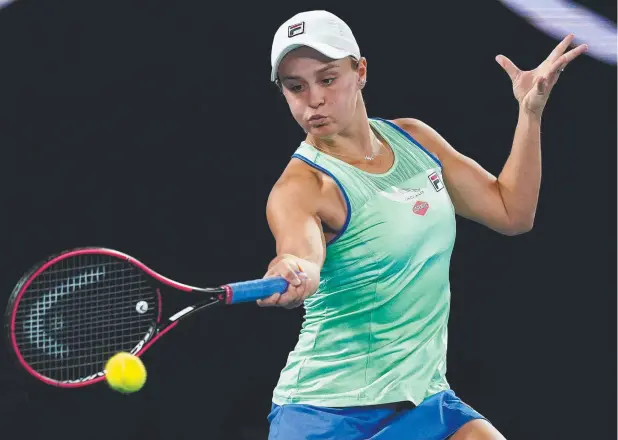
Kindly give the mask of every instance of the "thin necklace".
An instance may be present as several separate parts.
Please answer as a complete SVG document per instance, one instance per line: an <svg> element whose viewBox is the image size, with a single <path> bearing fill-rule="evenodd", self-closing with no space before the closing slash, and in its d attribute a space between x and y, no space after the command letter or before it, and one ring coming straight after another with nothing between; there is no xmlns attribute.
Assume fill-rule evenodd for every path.
<svg viewBox="0 0 618 440"><path fill-rule="evenodd" d="M374 146L377 145L377 151L375 147L374 150L370 156L366 155L363 158L368 161L373 161L376 157L380 155L383 145L383 143L379 141L376 135L371 131L370 131L372 138L372 143ZM353 156L345 155L339 153L333 152L327 152L320 148L315 145L312 145L317 149L327 154L333 154L341 157L354 158Z"/></svg>

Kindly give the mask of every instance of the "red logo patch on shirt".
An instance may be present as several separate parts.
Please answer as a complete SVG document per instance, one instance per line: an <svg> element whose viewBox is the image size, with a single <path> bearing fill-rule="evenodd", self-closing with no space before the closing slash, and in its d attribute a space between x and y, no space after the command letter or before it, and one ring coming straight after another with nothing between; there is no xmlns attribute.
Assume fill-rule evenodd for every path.
<svg viewBox="0 0 618 440"><path fill-rule="evenodd" d="M429 208L429 204L426 202L421 201L417 201L414 205L412 209L413 212L418 215L424 216Z"/></svg>

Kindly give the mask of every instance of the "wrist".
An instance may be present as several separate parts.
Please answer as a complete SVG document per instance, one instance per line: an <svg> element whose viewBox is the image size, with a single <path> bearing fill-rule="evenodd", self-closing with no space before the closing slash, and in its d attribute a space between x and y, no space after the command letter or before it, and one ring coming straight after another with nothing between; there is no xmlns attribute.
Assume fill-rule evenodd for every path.
<svg viewBox="0 0 618 440"><path fill-rule="evenodd" d="M282 253L275 257L270 263L268 267L269 271L274 265L284 260L285 260L291 263L297 267L299 271L307 274L307 276L319 283L320 268L318 264L315 263L310 260L302 258L292 254L288 254Z"/></svg>
<svg viewBox="0 0 618 440"><path fill-rule="evenodd" d="M519 113L518 117L519 121L524 120L532 122L540 122L542 118L543 108L534 110L529 109L525 104L519 105Z"/></svg>
<svg viewBox="0 0 618 440"><path fill-rule="evenodd" d="M524 106L520 106L519 111L518 117L518 121L522 122L537 123L541 123L543 110L541 109L533 111L529 109Z"/></svg>

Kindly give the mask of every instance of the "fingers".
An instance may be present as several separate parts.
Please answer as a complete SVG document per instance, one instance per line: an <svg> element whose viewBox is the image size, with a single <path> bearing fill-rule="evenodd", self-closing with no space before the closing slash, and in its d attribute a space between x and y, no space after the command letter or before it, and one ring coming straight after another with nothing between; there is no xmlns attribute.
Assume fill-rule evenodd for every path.
<svg viewBox="0 0 618 440"><path fill-rule="evenodd" d="M573 49L565 54L565 52L569 47L572 43L574 39L574 34L569 34L561 41L551 53L547 59L554 64L559 60L564 63L567 64L580 55L584 53L588 50L588 46L586 44L582 44L577 46Z"/></svg>
<svg viewBox="0 0 618 440"><path fill-rule="evenodd" d="M510 59L503 55L496 56L496 60L500 66L504 69L509 76L513 82L519 74L520 70Z"/></svg>
<svg viewBox="0 0 618 440"><path fill-rule="evenodd" d="M553 72L558 72L563 69L572 61L584 53L588 50L588 47L585 43L576 47L570 51L560 56L551 64L550 71Z"/></svg>
<svg viewBox="0 0 618 440"><path fill-rule="evenodd" d="M588 46L585 44L580 45L567 52L566 51L572 43L574 39L574 34L569 34L562 40L550 54L547 59L550 64L550 73L559 72L565 68L570 62L588 50Z"/></svg>
<svg viewBox="0 0 618 440"><path fill-rule="evenodd" d="M305 298L305 294L307 289L307 284L305 281L308 277L304 274L300 274L291 269L284 278L290 283L285 293L283 293L277 302L277 306L283 307L287 309L290 309L298 307L302 304Z"/></svg>
<svg viewBox="0 0 618 440"><path fill-rule="evenodd" d="M575 38L574 34L569 34L557 45L547 58L541 65L544 67L543 72L548 64L551 66L549 72L559 72L563 69L572 61L587 51L589 47L585 44L582 44L565 53ZM520 70L510 59L503 55L496 56L496 60L501 67L506 71L512 81L514 81L521 72Z"/></svg>
<svg viewBox="0 0 618 440"><path fill-rule="evenodd" d="M283 264L279 263L274 266L265 274L263 278L276 277L278 276L284 278L290 285L295 286L300 285L301 281L301 275L298 273L301 271L296 268L292 267L288 264Z"/></svg>
<svg viewBox="0 0 618 440"><path fill-rule="evenodd" d="M257 305L261 307L270 307L274 306L281 307L288 309L299 307L304 301L307 287L307 283L303 282L297 287L289 286L287 290L282 294L276 293L267 298L261 300L257 300Z"/></svg>
<svg viewBox="0 0 618 440"><path fill-rule="evenodd" d="M259 299L256 301L258 306L263 307L269 307L276 306L281 298L281 294L277 293L276 293L272 295L271 296L264 299Z"/></svg>
<svg viewBox="0 0 618 440"><path fill-rule="evenodd" d="M569 34L558 44L550 54L547 59L552 62L558 59L567 49L571 44L574 38L574 34Z"/></svg>
<svg viewBox="0 0 618 440"><path fill-rule="evenodd" d="M294 268L288 266L284 269L286 270L281 271L280 276L282 276L290 285L295 287L300 285L301 283L301 279L298 274L298 270L294 270Z"/></svg>
<svg viewBox="0 0 618 440"><path fill-rule="evenodd" d="M577 47L566 53L559 56L549 67L545 72L545 81L543 93L548 88L552 88L557 81L559 76L569 63L579 56L586 52L588 49L587 45L584 44Z"/></svg>
<svg viewBox="0 0 618 440"><path fill-rule="evenodd" d="M273 294L267 298L257 301L258 306L263 307L275 306L287 308L294 308L299 306L303 303L307 289L307 275L301 272L302 269L296 264L286 261L280 261L271 268L266 274L264 278L279 276L285 279L289 284L285 292Z"/></svg>

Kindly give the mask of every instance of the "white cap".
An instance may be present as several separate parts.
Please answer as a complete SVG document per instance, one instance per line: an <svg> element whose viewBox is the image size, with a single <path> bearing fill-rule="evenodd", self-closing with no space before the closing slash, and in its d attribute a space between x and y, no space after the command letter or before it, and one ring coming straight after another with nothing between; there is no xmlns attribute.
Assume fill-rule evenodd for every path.
<svg viewBox="0 0 618 440"><path fill-rule="evenodd" d="M282 59L292 50L301 46L307 46L312 48L332 59L340 59L350 56L360 60L360 49L350 28L343 20L329 12L321 10L298 13L289 19L279 27L274 37L271 54L271 82L276 80L278 67Z"/></svg>

